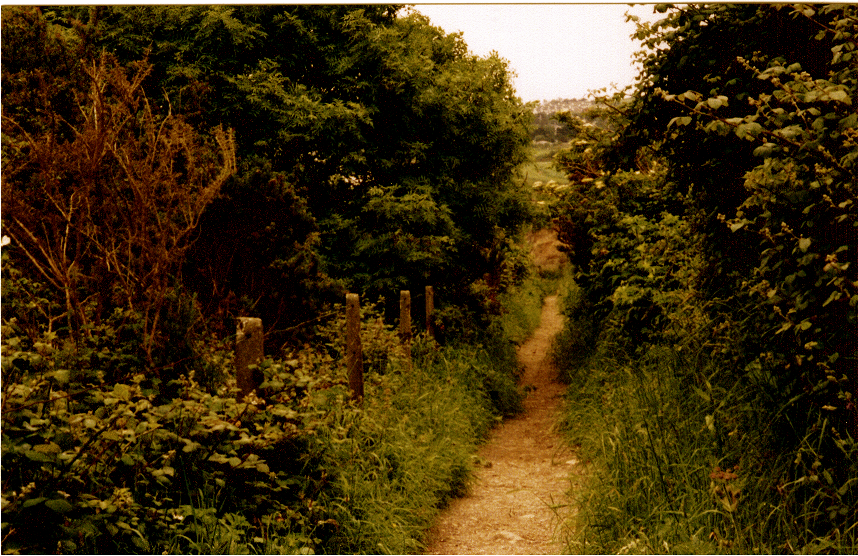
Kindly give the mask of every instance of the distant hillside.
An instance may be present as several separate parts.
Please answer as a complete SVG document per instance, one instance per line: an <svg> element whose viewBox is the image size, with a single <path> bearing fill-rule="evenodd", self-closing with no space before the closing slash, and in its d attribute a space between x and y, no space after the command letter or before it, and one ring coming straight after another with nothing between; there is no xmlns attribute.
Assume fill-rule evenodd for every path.
<svg viewBox="0 0 858 556"><path fill-rule="evenodd" d="M562 142L568 141L568 134L565 127L552 117L557 113L563 111L568 111L574 114L581 115L588 109L596 105L593 101L583 99L556 99L540 101L534 106L534 125L530 135L533 141Z"/></svg>
<svg viewBox="0 0 858 556"><path fill-rule="evenodd" d="M573 113L581 113L587 109L594 106L594 101L583 99L559 99L538 101L534 109L534 114L547 114L551 115L557 112L568 110Z"/></svg>

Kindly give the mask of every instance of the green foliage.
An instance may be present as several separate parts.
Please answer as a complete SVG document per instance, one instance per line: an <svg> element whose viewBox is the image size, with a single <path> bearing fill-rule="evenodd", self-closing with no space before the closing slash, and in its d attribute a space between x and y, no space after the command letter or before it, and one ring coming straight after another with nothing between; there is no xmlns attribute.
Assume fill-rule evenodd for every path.
<svg viewBox="0 0 858 556"><path fill-rule="evenodd" d="M2 501L4 550L11 553L82 552L83 553L399 552L421 549L422 538L439 506L467 489L475 445L501 417L521 410L521 395L515 384L519 372L512 344L493 326L483 335L483 345L442 348L420 334L412 347L413 365L404 367L397 335L370 305L365 310L362 326L367 382L362 407L350 402L342 351L342 317L322 329L328 350L306 348L285 359L267 359L258 364L264 378L257 395L237 401L229 348L211 338L195 338L192 372L161 380L140 350L134 315L105 320L91 329L87 342L62 340L52 331L48 300L38 296L45 288L26 278L10 264L14 244L3 249ZM206 389L194 379L196 371L210 379ZM138 344L119 342L120 337L137 338Z"/></svg>
<svg viewBox="0 0 858 556"><path fill-rule="evenodd" d="M654 49L640 54L644 69L630 98L600 101L615 117L614 132L593 137L577 126L581 145L558 158L579 182L556 205L561 238L569 245L580 292L568 311L572 327L560 336L559 359L572 359L568 374L580 402L568 422L597 464L597 478L587 500L585 551L855 551L858 516L855 393L856 257L854 205L856 175L854 35L856 18L854 6L709 5L659 8L664 20L639 26L638 37Z"/></svg>
<svg viewBox="0 0 858 556"><path fill-rule="evenodd" d="M854 343L858 312L853 285L857 275L854 230L858 225L853 206L856 178L856 119L852 105L858 77L851 59L856 31L854 6L829 6L717 11L713 20L728 23L750 15L749 24L783 25L791 37L806 37L791 44L770 43L761 52L740 51L727 74L690 83L686 91L654 89L664 103L685 113L668 124L665 138L666 152L674 164L671 176L696 179L684 169L689 160L671 146L698 136L708 143L730 144L730 150L711 155L705 164L713 168L732 164L737 179L733 204L711 203L705 195L698 203L706 212L707 226L721 228L707 237L707 255L721 257L721 265L714 266L713 284L722 283L740 290L736 306L754 316L743 329L743 343L736 347L737 359L749 369L762 369L778 392L767 407L776 417L771 425L781 434L780 447L802 453L806 435L818 430L820 444L839 484L848 479L841 472L850 467L849 459L844 460L841 442L855 435L850 426L858 415L853 399L856 362ZM744 152L739 164L730 152ZM694 184L707 189L705 180ZM701 40L709 31L699 29ZM724 248L727 242L741 245ZM826 432L823 421L833 427Z"/></svg>
<svg viewBox="0 0 858 556"><path fill-rule="evenodd" d="M4 549L13 552L143 552L230 551L251 541L243 534L253 528L243 516L253 515L269 525L269 533L287 536L292 532L303 533L309 514L296 514L296 490L306 487L307 481L295 483L293 451L313 429L313 418L300 404L304 392L319 380L285 365L265 365L268 382L283 385L264 407L237 402L226 388L210 395L184 374L165 386L177 394L164 404L144 362L138 360L134 374L124 380L107 382L100 370L94 380L82 379L74 369L99 355L115 360L120 354L57 347L47 337L26 346L32 339L18 334L14 322L3 325L3 523ZM226 367L230 362L222 349L212 350L207 364Z"/></svg>
<svg viewBox="0 0 858 556"><path fill-rule="evenodd" d="M473 280L498 271L498 262L483 256L504 240L498 230L514 232L530 219L530 201L515 173L527 155L530 112L513 93L506 62L495 56L480 58L470 55L459 35L447 35L418 13L399 13L401 6L283 6L106 7L45 9L45 18L68 35L84 35L91 47L108 49L125 62L147 57L154 67L144 83L151 90L165 90L173 111L203 130L222 124L236 129L236 150L242 174L224 194L224 205L257 206L267 202L273 218L260 225L254 214L238 211L230 228L259 235L262 242L277 242L277 249L252 253L265 272L297 270L309 283L306 294L324 297L331 290L329 277L373 298L406 283L412 290L428 283L455 283L450 292L465 291ZM268 299L268 277L258 282L202 276L197 290L214 311L244 298L276 309L276 320L288 325L304 321L313 301L286 306L283 299ZM220 250L236 253L247 248L244 237L219 233L227 216L219 206L204 216L201 244L226 243ZM276 177L293 194L273 195L268 187L259 191L239 185L253 181L258 170ZM315 240L283 222L291 213L313 221ZM213 262L194 258L185 269L190 273ZM306 267L318 257L319 269ZM210 249L196 253L208 257Z"/></svg>
<svg viewBox="0 0 858 556"><path fill-rule="evenodd" d="M526 255L511 237L531 218L530 198L516 171L527 156L529 113L513 93L505 60L471 56L459 35L447 35L416 13L398 17L399 6L3 7L3 112L2 535L4 552L169 553L344 551L415 551L437 506L466 488L474 446L496 420L521 410L515 351L497 318L503 311L498 297L523 281L528 271ZM413 346L414 362L405 373L398 340L379 313L368 310L364 329L368 382L363 408L348 401L338 318L310 335L308 324L324 319L346 288L381 295L434 283L443 302L437 323L447 348L421 338ZM265 317L268 342L283 346L255 369L265 378L256 396L236 399L229 342L232 317L249 312Z"/></svg>

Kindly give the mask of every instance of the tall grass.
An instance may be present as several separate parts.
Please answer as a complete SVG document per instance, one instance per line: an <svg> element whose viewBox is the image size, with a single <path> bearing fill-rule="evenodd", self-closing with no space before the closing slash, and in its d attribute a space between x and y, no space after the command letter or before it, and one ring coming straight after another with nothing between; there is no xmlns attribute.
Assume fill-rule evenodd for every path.
<svg viewBox="0 0 858 556"><path fill-rule="evenodd" d="M337 553L414 553L423 549L422 538L440 507L450 498L465 493L471 476L472 456L478 444L498 418L500 411L493 407L491 396L483 387L487 375L495 371L483 365L491 362L485 354L463 348L440 350L416 346L420 354L412 370L397 368L373 378L367 385L363 408L341 407L331 415L330 425L319 432L316 464L331 475L330 487L323 492L318 502L330 508L337 528L325 543L325 551Z"/></svg>
<svg viewBox="0 0 858 556"><path fill-rule="evenodd" d="M500 300L503 310L499 323L503 335L516 344L524 342L533 332L540 323L543 301L546 296L556 294L570 271L565 268L554 272L543 272L531 271L532 277L516 288L501 295Z"/></svg>
<svg viewBox="0 0 858 556"><path fill-rule="evenodd" d="M370 375L365 386L366 395L360 408L332 400L330 391L314 403L326 406L329 413L328 425L319 429L312 450L307 455L307 466L328 474L328 484L315 502L329 509L325 537L320 544L324 551L338 553L412 553L424 550L423 539L435 516L451 498L465 494L472 478L473 460L477 447L500 419L522 411L522 395L516 383L521 371L514 346L529 336L539 323L543 297L557 289L557 277L538 277L533 272L531 278L501 297L504 313L477 337L477 342L441 347L421 335L412 347L413 365L409 368L394 356L383 372Z"/></svg>
<svg viewBox="0 0 858 556"><path fill-rule="evenodd" d="M823 475L793 476L795 452L776 452L776 431L768 433L757 390L744 383L722 381L724 359L700 338L712 337L702 322L697 334L691 329L684 344L668 346L649 344L630 354L604 330L597 334L585 317L574 322L556 339L554 356L569 382L567 407L563 427L572 442L579 445L583 461L588 461L588 480L577 496L578 513L568 525L573 533L569 536L569 553L671 553L694 554L727 553L855 552L858 547L858 524L817 532L818 525L828 514L839 519L856 511L849 494L858 477L839 485ZM843 451L855 451L854 442L844 439ZM577 301L573 291L566 301L573 306ZM806 446L805 454L813 454L813 446Z"/></svg>

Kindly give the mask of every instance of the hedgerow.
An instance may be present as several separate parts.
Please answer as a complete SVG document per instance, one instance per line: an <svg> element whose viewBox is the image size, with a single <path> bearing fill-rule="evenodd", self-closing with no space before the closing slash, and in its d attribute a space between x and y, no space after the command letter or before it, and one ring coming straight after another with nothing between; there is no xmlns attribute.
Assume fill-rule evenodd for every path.
<svg viewBox="0 0 858 556"><path fill-rule="evenodd" d="M48 321L31 316L46 300L20 297L22 292L40 290L9 263L14 247L8 245L3 257L2 528L4 549L8 553L297 552L417 552L434 514L447 498L462 493L469 482L473 449L496 420L521 408L521 395L514 384L518 369L512 348L506 340L485 335L483 345L443 348L421 336L413 347L413 365L404 366L396 334L370 306L365 311L364 340L370 359L364 403L351 402L345 365L337 350L304 348L285 358L267 358L258 365L265 378L257 395L238 401L234 378L214 381L215 387L202 387L195 375L232 377L232 354L229 345L206 337L193 345L197 359L189 372L161 382L139 343L116 344L122 324L109 320L92 329L86 343L59 342ZM340 345L339 324L333 323L321 333L330 347ZM19 326L17 314L29 315L29 327Z"/></svg>
<svg viewBox="0 0 858 556"><path fill-rule="evenodd" d="M658 23L640 25L637 36L653 49L641 53L643 72L631 94L600 99L613 122L611 129L578 128L580 143L557 158L579 180L555 205L560 232L577 266L578 293L567 309L572 324L558 342L559 359L566 361L577 399L567 423L598 465L582 521L587 523L579 549L639 552L854 551L858 530L858 456L855 391L858 302L854 204L858 147L855 128L855 10L853 6L694 5L656 8L666 16ZM571 357L570 349L596 347Z"/></svg>
<svg viewBox="0 0 858 556"><path fill-rule="evenodd" d="M524 279L520 250L509 240L530 217L529 202L514 174L526 156L528 111L511 92L505 61L471 56L458 37L446 35L417 13L397 18L398 6L142 7L18 7L3 7L2 434L2 539L4 553L416 551L433 510L466 483L471 449L492 422L521 408L514 352L499 323L499 294ZM438 343L418 344L409 374L390 324L394 312L365 309L366 397L362 406L350 401L334 304L348 287L365 295L391 295L429 282L439 291ZM264 317L268 357L256 369L264 379L256 397L237 399L232 350L235 317L251 314ZM454 79L460 87L435 87Z"/></svg>

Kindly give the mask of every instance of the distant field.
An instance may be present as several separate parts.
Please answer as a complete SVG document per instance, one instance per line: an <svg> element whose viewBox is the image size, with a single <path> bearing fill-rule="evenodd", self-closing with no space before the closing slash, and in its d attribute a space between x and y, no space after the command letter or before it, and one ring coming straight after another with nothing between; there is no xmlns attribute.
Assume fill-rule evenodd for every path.
<svg viewBox="0 0 858 556"><path fill-rule="evenodd" d="M560 150L568 146L569 142L547 143L541 142L532 144L534 160L541 161L551 161L554 155Z"/></svg>
<svg viewBox="0 0 858 556"><path fill-rule="evenodd" d="M526 182L532 185L534 182L539 181L546 183L553 180L559 184L569 184L568 179L564 174L552 168L552 162L535 162L525 166Z"/></svg>
<svg viewBox="0 0 858 556"><path fill-rule="evenodd" d="M539 181L546 183L553 180L559 184L568 184L569 182L565 174L554 169L553 166L553 155L567 145L564 143L553 143L551 144L542 144L533 146L533 162L525 166L526 182L531 185L535 182Z"/></svg>

